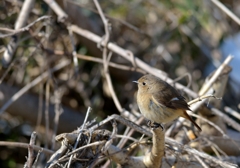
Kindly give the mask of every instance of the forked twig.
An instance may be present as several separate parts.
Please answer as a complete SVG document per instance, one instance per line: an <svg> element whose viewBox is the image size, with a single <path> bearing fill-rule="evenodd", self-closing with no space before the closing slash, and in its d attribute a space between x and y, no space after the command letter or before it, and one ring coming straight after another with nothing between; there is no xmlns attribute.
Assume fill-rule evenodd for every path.
<svg viewBox="0 0 240 168"><path fill-rule="evenodd" d="M111 93L111 95L116 106L119 112L123 112L123 109L120 103L114 90L112 82L111 77L108 70L108 65L111 57L111 53L109 53L109 57L107 57L108 49L108 45L110 36L109 27L110 26L108 20L106 19L98 2L98 0L93 0L98 11L103 22L105 31L105 36L103 42L103 51L104 71L107 83L108 83L109 89Z"/></svg>
<svg viewBox="0 0 240 168"><path fill-rule="evenodd" d="M36 136L37 136L36 132L33 132L31 135L30 141L28 149L28 157L27 161L24 166L26 168L31 168L33 164L35 156L34 155L34 151L32 145L35 145L36 140Z"/></svg>

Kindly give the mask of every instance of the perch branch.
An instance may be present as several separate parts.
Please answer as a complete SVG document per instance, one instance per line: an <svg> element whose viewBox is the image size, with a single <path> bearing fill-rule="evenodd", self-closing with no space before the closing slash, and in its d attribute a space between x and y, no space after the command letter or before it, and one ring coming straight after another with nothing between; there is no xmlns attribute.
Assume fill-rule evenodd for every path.
<svg viewBox="0 0 240 168"><path fill-rule="evenodd" d="M149 168L153 168L160 167L162 163L162 157L163 159L165 148L164 150L165 145L164 132L161 127L159 127L157 128L152 130L153 138L152 137L153 144L152 149L150 153L151 154L146 155L143 160L144 164Z"/></svg>

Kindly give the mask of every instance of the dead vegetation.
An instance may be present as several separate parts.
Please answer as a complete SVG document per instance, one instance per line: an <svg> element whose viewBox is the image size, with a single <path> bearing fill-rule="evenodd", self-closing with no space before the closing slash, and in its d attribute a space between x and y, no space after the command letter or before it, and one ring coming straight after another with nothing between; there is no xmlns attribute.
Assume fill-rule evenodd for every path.
<svg viewBox="0 0 240 168"><path fill-rule="evenodd" d="M46 0L42 2L30 0L20 1L7 0L0 3L1 10L0 38L2 66L0 70L0 126L1 134L0 167L48 167L157 167L184 167L199 168L216 167L233 168L240 164L240 128L238 112L230 108L238 105L239 95L233 95L228 87L229 75L232 69L228 64L235 59L230 55L223 60L219 49L220 41L226 34L237 32L240 22L238 17L221 3L215 0L202 2L176 1L125 1L101 2L94 0L89 2L65 1L52 1ZM136 104L135 95L137 88L132 82L145 73L151 73L173 85L186 97L193 113L189 113L203 130L200 134L189 122L181 118L174 122L166 125L164 131L160 128L150 129L146 126L144 119L139 112ZM214 63L217 67L207 77L203 75L208 62ZM233 12L239 3L232 2L232 7Z"/></svg>

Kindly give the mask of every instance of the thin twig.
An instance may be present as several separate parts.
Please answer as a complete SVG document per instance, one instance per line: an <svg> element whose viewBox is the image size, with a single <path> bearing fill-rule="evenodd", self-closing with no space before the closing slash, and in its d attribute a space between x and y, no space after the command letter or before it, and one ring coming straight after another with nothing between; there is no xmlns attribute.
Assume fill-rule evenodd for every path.
<svg viewBox="0 0 240 168"><path fill-rule="evenodd" d="M189 88L192 84L192 77L190 73L185 73L184 75L177 77L179 78L174 79L173 83L174 83L180 80L185 77L188 77L188 81L189 79L187 86L185 87Z"/></svg>
<svg viewBox="0 0 240 168"><path fill-rule="evenodd" d="M238 24L240 25L240 19L231 11L224 5L218 0L211 0L212 2L224 12L232 19Z"/></svg>
<svg viewBox="0 0 240 168"><path fill-rule="evenodd" d="M219 160L205 153L198 151L197 150L192 148L187 145L183 145L180 143L168 137L166 137L165 142L170 145L188 152L190 154L196 155L213 162L218 164L219 165L223 166L221 167L232 168L237 168L237 165L236 165L226 162ZM147 131L138 125L118 115L115 114L108 117L108 118L95 125L90 128L92 130L94 130L98 128L103 125L112 120L115 120L134 129L139 132L148 136L152 137L152 133L148 131Z"/></svg>
<svg viewBox="0 0 240 168"><path fill-rule="evenodd" d="M146 72L142 70L141 69L132 67L119 64L112 62L111 63L109 60L108 65L111 67L123 70L135 71L139 72L143 74ZM89 56L78 54L77 53L77 57L80 59L86 60L89 61L96 62L104 64L104 61L102 59Z"/></svg>
<svg viewBox="0 0 240 168"><path fill-rule="evenodd" d="M122 148L125 144L127 141L126 137L125 139L120 139L122 140L118 143L117 147ZM127 137L131 137L132 135L135 131L136 130L132 129L128 132L126 132L127 134L126 135ZM141 117L135 122L135 123L139 125L140 125L145 118ZM124 134L125 136L125 133Z"/></svg>
<svg viewBox="0 0 240 168"><path fill-rule="evenodd" d="M226 65L230 63L230 62L233 58L233 56L229 55L221 65L221 66L218 67L218 68L213 75L205 85L204 83L204 87L199 91L199 95L201 96L207 92L212 85L217 79L218 77L224 69Z"/></svg>
<svg viewBox="0 0 240 168"><path fill-rule="evenodd" d="M152 136L151 132L148 131L143 128L135 123L128 120L118 115L114 114L110 116L104 120L99 123L95 125L90 128L92 131L107 123L112 120L116 120L121 123L128 126L133 129L141 133L151 137Z"/></svg>
<svg viewBox="0 0 240 168"><path fill-rule="evenodd" d="M212 97L216 99L220 100L223 98L219 98L211 94L206 94L208 95L204 95L197 98L189 102L188 101L188 105L191 105L195 103L203 100L204 99L206 99Z"/></svg>
<svg viewBox="0 0 240 168"><path fill-rule="evenodd" d="M231 126L235 129L240 132L240 124L237 122L233 120L225 114L219 110L215 108L211 108L210 110L215 114L222 118L225 122L226 123Z"/></svg>
<svg viewBox="0 0 240 168"><path fill-rule="evenodd" d="M35 145L36 140L36 136L37 136L36 132L33 132L31 135L30 141L28 149L28 158L26 164L23 166L26 168L31 168L35 157L34 155L34 151L32 145Z"/></svg>
<svg viewBox="0 0 240 168"><path fill-rule="evenodd" d="M107 13L104 13L105 17L107 17L109 20L114 21L120 22L122 24L136 32L143 34L148 37L150 36L148 34L132 24L124 20L119 19L106 14ZM86 9L94 13L99 14L97 10L90 8L89 8L86 6L81 5L79 2L71 0L66 0L71 3L79 6L84 9Z"/></svg>
<svg viewBox="0 0 240 168"><path fill-rule="evenodd" d="M15 24L14 29L17 30L23 27L26 23L29 17L29 15L32 9L35 2L35 0L25 0L22 7L17 19L17 20ZM12 59L16 49L18 45L18 36L16 35L12 35L9 44L8 44L4 53L2 57L2 65L6 67L8 66Z"/></svg>
<svg viewBox="0 0 240 168"><path fill-rule="evenodd" d="M204 140L208 142L209 144L210 142L210 146L213 147L212 149L216 150L214 151L217 157L218 155L219 159L223 160L222 159L222 155L223 156L227 157L228 155L221 149L220 148L216 143L217 142L215 142L211 140L210 141L208 137L204 137ZM219 153L220 151L221 155Z"/></svg>
<svg viewBox="0 0 240 168"><path fill-rule="evenodd" d="M50 96L50 81L49 77L46 84L45 97L46 101L45 102L45 113L44 111L45 115L45 132L47 136L43 137L45 138L45 148L48 148L49 132L49 112Z"/></svg>
<svg viewBox="0 0 240 168"><path fill-rule="evenodd" d="M207 95L202 96L193 100L187 103L190 105L190 109L194 112L198 110L201 106L205 104L208 99L205 98L212 97L213 90L212 92L211 88L207 93ZM177 128L175 127L180 127L183 123L185 119L183 118L178 118L176 123L175 125L171 125L169 129L167 130L165 134L166 136L170 136L171 133L173 129ZM194 114L191 111L187 113L192 114Z"/></svg>
<svg viewBox="0 0 240 168"><path fill-rule="evenodd" d="M139 59L135 56L135 60L137 67L141 68L141 69L162 79L169 83L173 83L173 80L167 77L166 78L166 73L158 69L152 67L141 60ZM94 42L99 44L100 43L103 47L102 38L93 33L87 30L81 28L75 25L71 25L71 29L76 33ZM132 62L132 57L128 54L132 51L126 50L120 47L113 43L109 42L107 46L109 50L110 50L118 54L127 60L131 62ZM182 90L188 94L189 95L195 98L199 95L190 89L178 83L177 83L175 84L178 89Z"/></svg>
<svg viewBox="0 0 240 168"><path fill-rule="evenodd" d="M49 6L57 15L58 16L58 20L59 22L63 22L67 20L66 19L68 18L68 16L62 9L55 0L44 0Z"/></svg>
<svg viewBox="0 0 240 168"><path fill-rule="evenodd" d="M183 145L170 138L166 137L166 143L170 144L170 145L174 146L180 150L181 150L185 151L189 153L189 155L196 155L203 158L213 162L225 168L238 168L238 166L231 163L222 161L217 159L216 158L205 153L199 151L190 147L187 145Z"/></svg>
<svg viewBox="0 0 240 168"><path fill-rule="evenodd" d="M90 107L88 107L88 109L83 123L81 127L78 131L79 133L76 141L74 145L73 150L75 150L80 140L82 133L82 131L85 127L85 125L87 121L90 111L91 113L92 108ZM67 167L70 168L72 159L73 157L73 156L72 154L69 160L68 165Z"/></svg>
<svg viewBox="0 0 240 168"><path fill-rule="evenodd" d="M16 62L20 60L18 59L14 59L7 68L7 70L5 71L0 79L0 83L1 85L3 81L8 74L12 68L16 63Z"/></svg>
<svg viewBox="0 0 240 168"><path fill-rule="evenodd" d="M62 157L58 159L58 162L63 160L68 157L79 151L89 147L96 146L106 143L106 142L104 139L103 141L99 141L88 144L84 146L80 147L76 149L71 152L70 152Z"/></svg>
<svg viewBox="0 0 240 168"><path fill-rule="evenodd" d="M41 153L42 153L42 150L39 150L35 158L34 162L32 166L34 168L38 167L36 166Z"/></svg>
<svg viewBox="0 0 240 168"><path fill-rule="evenodd" d="M117 134L116 137L118 138L132 140L134 142L138 142L139 140L127 135L128 136L122 135ZM121 148L120 146L119 148Z"/></svg>
<svg viewBox="0 0 240 168"><path fill-rule="evenodd" d="M45 84L41 83L39 86L39 95L38 100L39 98L38 103L38 110L37 119L36 126L36 130L38 130L40 126L42 121L43 109L43 89L44 91L43 85Z"/></svg>
<svg viewBox="0 0 240 168"><path fill-rule="evenodd" d="M0 34L0 38L6 38L6 37L15 35L25 31L28 31L30 27L31 27L38 22L44 20L49 19L52 17L50 16L43 16L39 18L34 21L26 26L22 28L19 28L15 30L10 29L7 31L11 31L11 33L5 34ZM2 28L0 28L0 30L5 30Z"/></svg>
<svg viewBox="0 0 240 168"><path fill-rule="evenodd" d="M200 119L201 120L207 123L213 127L223 135L223 137L226 137L230 139L230 137L224 133L224 132L219 126L212 122L208 120L203 117L200 116L193 113L189 113L189 115Z"/></svg>
<svg viewBox="0 0 240 168"><path fill-rule="evenodd" d="M54 118L54 123L52 137L53 137L52 140L52 144L51 149L54 149L55 147L55 137L57 132L59 121L60 116L63 112L63 110L61 104L61 99L63 94L61 90L62 89L57 88L56 90L55 88L54 95L54 105L55 103L54 108L55 115Z"/></svg>
<svg viewBox="0 0 240 168"><path fill-rule="evenodd" d="M204 167L202 168L209 168L209 166L207 166L204 162L199 156L193 155L193 157L197 159L199 163Z"/></svg>
<svg viewBox="0 0 240 168"><path fill-rule="evenodd" d="M0 141L0 146L5 146L14 147L18 147L27 149L29 146L30 145L26 143L14 142ZM55 152L54 151L44 148L41 147L36 145L31 145L33 149L38 151L41 150L46 154L51 155Z"/></svg>
<svg viewBox="0 0 240 168"><path fill-rule="evenodd" d="M236 147L237 148L240 150L240 146L232 139L226 134L224 132L219 126L212 122L198 115L192 113L188 114L194 117L198 118L204 121L210 125L212 126L223 135L224 138L228 138L231 142L232 140L232 142Z"/></svg>
<svg viewBox="0 0 240 168"><path fill-rule="evenodd" d="M92 110L91 106L90 108L89 106L88 109L83 123L79 131L82 131L85 127L86 123L90 113ZM75 150L77 146L81 136L78 136L77 140L74 146Z"/></svg>
<svg viewBox="0 0 240 168"><path fill-rule="evenodd" d="M78 72L78 68L79 70L78 65L77 53L76 50L75 43L72 30L69 28L68 29L68 30L70 38L72 49L72 54L74 66L74 70L75 76Z"/></svg>
<svg viewBox="0 0 240 168"><path fill-rule="evenodd" d="M236 118L239 120L240 120L240 116L239 112L238 112L234 110L229 107L224 107L224 109L227 113Z"/></svg>
<svg viewBox="0 0 240 168"><path fill-rule="evenodd" d="M120 103L114 90L112 82L111 77L108 70L108 66L111 56L112 53L109 53L109 57L107 57L108 53L108 44L110 36L109 27L109 23L107 19L106 19L100 6L97 0L93 0L96 7L103 22L105 31L105 35L103 43L103 51L104 71L106 79L107 82L109 87L109 91L111 92L111 95L116 106L119 112L123 112L123 109Z"/></svg>
<svg viewBox="0 0 240 168"><path fill-rule="evenodd" d="M145 71L139 68L132 67L124 65L119 64L112 62L109 61L108 65L111 67L118 69L131 71L138 72L143 74L147 73ZM84 60L100 63L102 63L103 65L104 61L100 58L97 58L92 56L79 54L76 54L77 58ZM43 46L43 50L44 50L48 53L54 55L61 56L65 55L72 56L71 54L60 50L53 50L48 48L44 48Z"/></svg>

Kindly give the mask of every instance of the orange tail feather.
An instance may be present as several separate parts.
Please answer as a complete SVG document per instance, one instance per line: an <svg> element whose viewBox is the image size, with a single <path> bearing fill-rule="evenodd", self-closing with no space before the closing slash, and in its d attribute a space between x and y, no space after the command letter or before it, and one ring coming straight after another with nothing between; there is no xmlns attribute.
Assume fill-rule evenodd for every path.
<svg viewBox="0 0 240 168"><path fill-rule="evenodd" d="M186 119L190 120L195 126L195 128L196 126L198 130L201 131L203 130L199 127L201 126L197 126L199 125L188 115L186 111L183 111L183 113L182 117L184 117Z"/></svg>

